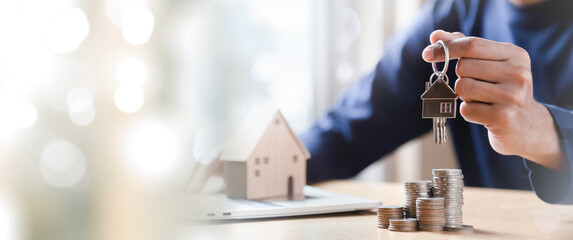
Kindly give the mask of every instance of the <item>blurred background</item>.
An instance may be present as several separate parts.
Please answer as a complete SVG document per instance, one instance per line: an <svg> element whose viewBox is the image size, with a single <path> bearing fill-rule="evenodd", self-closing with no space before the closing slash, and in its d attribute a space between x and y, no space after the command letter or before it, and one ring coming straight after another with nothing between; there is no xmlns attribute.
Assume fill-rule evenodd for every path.
<svg viewBox="0 0 573 240"><path fill-rule="evenodd" d="M383 52L384 43L395 32L405 27L415 16L423 0L140 0L0 0L0 239L162 239L170 224L164 208L171 194L185 190L197 161L208 162L223 141L252 107L261 104L271 104L279 107L295 132L299 133L307 129L349 85L373 69ZM450 146L439 148L432 147L430 138L426 136L412 141L367 169L355 178L364 181L394 181L429 178L433 166L455 167ZM434 161L424 161L431 155Z"/></svg>

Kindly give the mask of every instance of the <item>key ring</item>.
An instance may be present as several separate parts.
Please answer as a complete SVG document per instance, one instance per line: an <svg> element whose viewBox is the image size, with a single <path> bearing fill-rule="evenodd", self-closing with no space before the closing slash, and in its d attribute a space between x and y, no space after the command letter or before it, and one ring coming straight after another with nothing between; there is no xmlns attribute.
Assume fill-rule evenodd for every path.
<svg viewBox="0 0 573 240"><path fill-rule="evenodd" d="M429 79L429 83L432 84L433 81L432 80L435 75L437 77L436 80L436 81L441 78L448 84L449 84L449 79L447 75L440 76L439 74L443 74L441 73L434 72L434 74L433 72Z"/></svg>
<svg viewBox="0 0 573 240"><path fill-rule="evenodd" d="M447 47L444 41L443 40L439 40L435 43L441 44L443 47L445 55L445 59L444 66L443 70L440 73L437 69L436 64L435 62L432 62L432 67L434 72L438 77L445 76L448 68L449 60L449 52Z"/></svg>

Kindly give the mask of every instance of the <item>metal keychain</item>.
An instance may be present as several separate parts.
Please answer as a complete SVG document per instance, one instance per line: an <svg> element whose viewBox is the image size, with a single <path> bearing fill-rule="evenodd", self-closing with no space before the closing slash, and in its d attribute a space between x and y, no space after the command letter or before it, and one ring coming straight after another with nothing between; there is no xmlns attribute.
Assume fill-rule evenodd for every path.
<svg viewBox="0 0 573 240"><path fill-rule="evenodd" d="M444 41L440 40L436 43L442 45L445 53L445 58L444 67L440 73L437 68L435 62L432 62L432 68L434 72L426 83L425 91L422 95L421 98L423 102L422 111L422 118L433 118L433 127L434 143L441 145L447 143L446 118L456 118L457 99L458 98L453 89L449 85L449 80L446 74L449 63L449 51ZM436 77L435 81L431 80Z"/></svg>

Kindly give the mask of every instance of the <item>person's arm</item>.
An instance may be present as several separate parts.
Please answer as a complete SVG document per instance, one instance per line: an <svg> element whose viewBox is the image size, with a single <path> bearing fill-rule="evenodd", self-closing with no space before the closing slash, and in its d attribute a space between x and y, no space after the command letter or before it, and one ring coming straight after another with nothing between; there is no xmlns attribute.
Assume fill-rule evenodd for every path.
<svg viewBox="0 0 573 240"><path fill-rule="evenodd" d="M319 119L314 126L300 137L311 153L312 157L307 163L307 176L309 182L313 182L336 178L347 178L355 175L370 164L409 140L430 130L433 121L421 118L421 98L425 84L431 73L431 66L420 59L419 54L428 43L427 36L436 28L455 30L459 29L458 25L461 9L468 6L460 6L461 1L432 1L425 4L414 23L407 29L394 36L386 46L384 54L373 72L352 85L346 93L342 95L325 116Z"/></svg>
<svg viewBox="0 0 573 240"><path fill-rule="evenodd" d="M573 204L573 175L572 177L573 167L573 111L553 105L544 104L551 114L556 129L558 134L558 139L562 155L561 165L555 170L550 169L530 160L524 159L526 166L530 171L530 178L531 184L538 197L546 202L556 204Z"/></svg>
<svg viewBox="0 0 573 240"><path fill-rule="evenodd" d="M459 58L456 68L457 79L455 86L456 94L461 98L460 113L466 121L482 125L487 128L489 141L493 149L501 154L521 156L526 159L526 163L529 168L532 186L541 199L553 203L573 203L573 192L571 174L571 140L573 140L573 112L538 102L534 99L529 55L525 50L512 44L502 43L474 37L466 37L457 33L450 33L437 30L430 37L432 44L441 39L446 40L451 58ZM443 48L439 45L429 45L421 55L428 62L444 60Z"/></svg>

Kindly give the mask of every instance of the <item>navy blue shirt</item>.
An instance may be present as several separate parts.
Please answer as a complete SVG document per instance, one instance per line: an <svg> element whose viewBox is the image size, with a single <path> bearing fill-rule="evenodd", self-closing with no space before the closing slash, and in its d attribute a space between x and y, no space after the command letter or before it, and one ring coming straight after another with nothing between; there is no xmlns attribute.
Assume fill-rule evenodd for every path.
<svg viewBox="0 0 573 240"><path fill-rule="evenodd" d="M573 155L573 59L573 0L553 0L527 7L517 7L504 0L438 0L427 2L412 25L392 38L386 47L383 56L372 73L354 83L337 101L324 117L320 118L308 131L300 136L313 156L308 162L308 181L313 182L336 178L345 178L353 176L372 163L404 143L431 130L433 121L421 118L422 101L420 97L424 90L424 83L432 73L431 65L422 60L421 53L429 43L429 36L436 28L452 32L459 31L468 36L477 36L496 41L512 43L527 50L531 57L534 97L548 108L554 119L560 139L562 151L567 158L567 163L562 172L555 172L517 156L503 156L494 151L488 140L486 127L466 122L461 116L448 120L448 132L454 143L459 164L463 171L466 185L496 188L533 189L542 200L552 203L573 204L573 194L571 170ZM455 81L455 68L451 67L448 71L451 87Z"/></svg>

